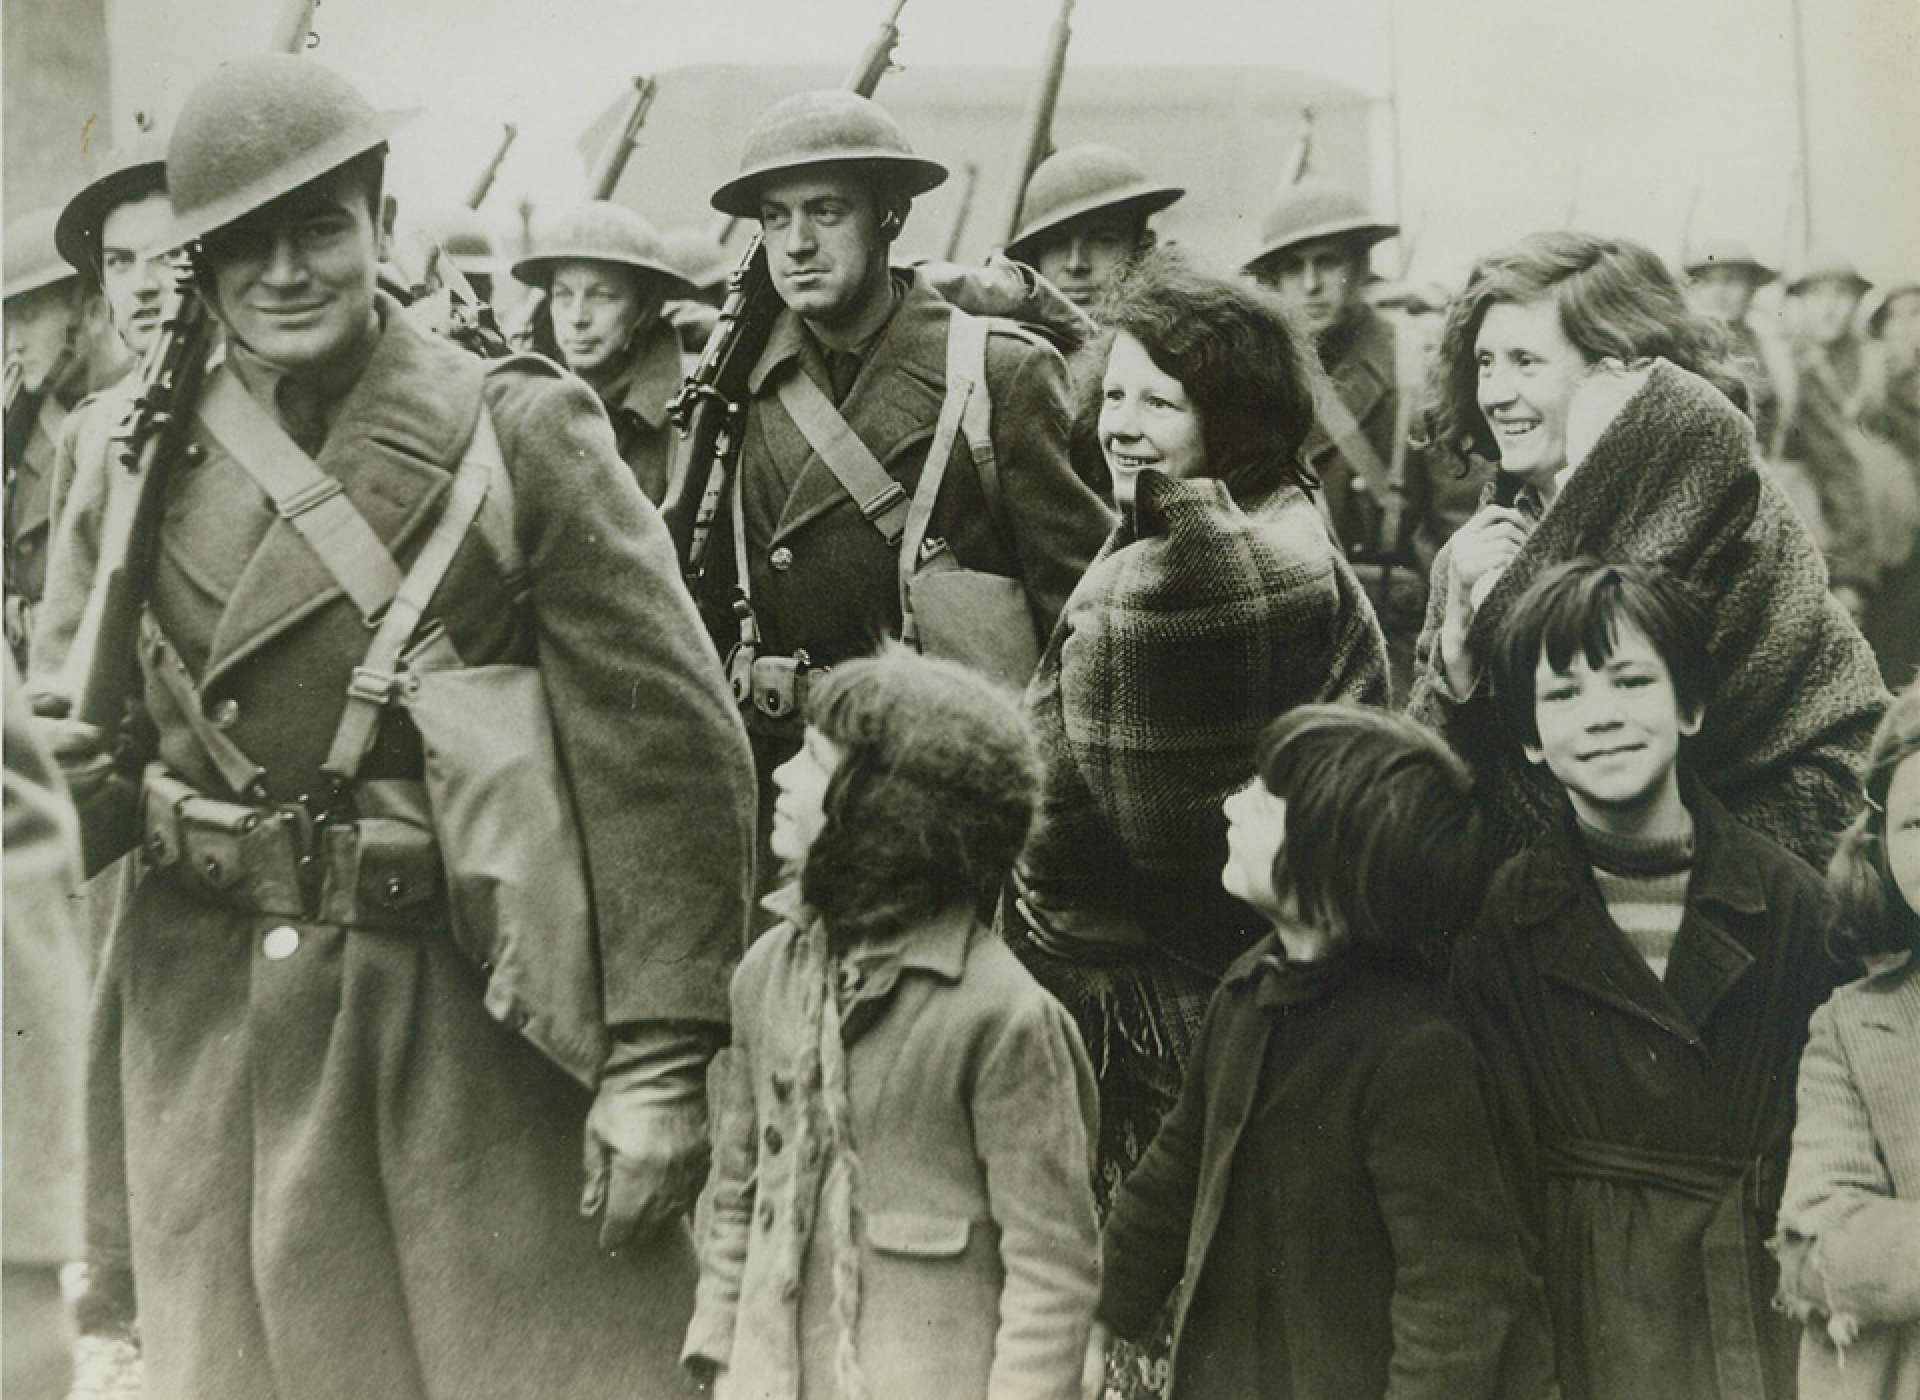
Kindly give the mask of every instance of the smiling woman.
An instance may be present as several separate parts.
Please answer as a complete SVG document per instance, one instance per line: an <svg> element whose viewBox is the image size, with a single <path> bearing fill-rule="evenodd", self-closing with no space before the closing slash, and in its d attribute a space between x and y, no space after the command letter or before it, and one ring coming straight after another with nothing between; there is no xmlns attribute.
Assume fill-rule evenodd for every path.
<svg viewBox="0 0 1920 1400"><path fill-rule="evenodd" d="M1437 555L1410 709L1445 733L1488 776L1499 838L1511 853L1550 827L1561 801L1558 787L1498 733L1482 672L1503 623L1526 585L1556 564L1579 555L1662 566L1717 602L1708 649L1712 671L1696 771L1737 816L1817 864L1824 861L1851 805L1850 781L1885 697L1859 632L1829 604L1824 564L1783 496L1758 470L1745 387L1727 359L1725 331L1689 311L1679 286L1657 256L1632 241L1556 232L1533 235L1484 259L1450 309L1429 382L1425 437L1438 452L1497 461L1499 472L1480 509Z"/></svg>

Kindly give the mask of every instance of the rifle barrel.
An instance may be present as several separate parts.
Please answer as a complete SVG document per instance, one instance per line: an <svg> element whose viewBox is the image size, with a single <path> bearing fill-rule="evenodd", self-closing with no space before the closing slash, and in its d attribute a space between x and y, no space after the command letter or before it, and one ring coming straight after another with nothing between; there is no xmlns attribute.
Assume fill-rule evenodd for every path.
<svg viewBox="0 0 1920 1400"><path fill-rule="evenodd" d="M478 210L490 191L509 151L517 136L517 126L507 122L503 127L501 138L491 158L469 191L465 203L470 210Z"/></svg>
<svg viewBox="0 0 1920 1400"><path fill-rule="evenodd" d="M269 51L298 55L305 52L308 46L318 0L291 0L281 9L269 46Z"/></svg>
<svg viewBox="0 0 1920 1400"><path fill-rule="evenodd" d="M1023 115L1020 140L1014 164L1014 180L1002 226L1001 245L1012 242L1019 230L1027 186L1036 170L1050 152L1052 128L1071 35L1071 14L1075 0L1062 0L1050 31L1038 81Z"/></svg>
<svg viewBox="0 0 1920 1400"><path fill-rule="evenodd" d="M589 197L598 200L610 199L618 185L638 141L658 87L651 75L642 74L633 78L634 93L620 132L602 157L590 180Z"/></svg>

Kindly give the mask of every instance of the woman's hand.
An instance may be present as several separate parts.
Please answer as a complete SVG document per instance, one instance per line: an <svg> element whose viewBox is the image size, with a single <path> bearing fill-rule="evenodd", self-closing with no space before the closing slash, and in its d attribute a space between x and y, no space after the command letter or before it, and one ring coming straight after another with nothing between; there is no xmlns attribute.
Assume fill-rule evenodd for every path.
<svg viewBox="0 0 1920 1400"><path fill-rule="evenodd" d="M1447 608L1440 635L1440 654L1450 690L1457 699L1466 699L1478 677L1478 663L1466 646L1467 631L1480 598L1519 552L1531 530L1522 512L1511 508L1489 505L1475 514L1450 540Z"/></svg>

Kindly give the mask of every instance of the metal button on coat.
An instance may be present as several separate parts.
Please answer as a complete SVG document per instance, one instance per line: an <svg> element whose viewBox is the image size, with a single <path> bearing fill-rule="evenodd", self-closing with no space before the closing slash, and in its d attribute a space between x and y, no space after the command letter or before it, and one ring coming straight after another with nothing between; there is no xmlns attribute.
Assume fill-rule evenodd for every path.
<svg viewBox="0 0 1920 1400"><path fill-rule="evenodd" d="M230 696L214 703L209 712L209 718L216 727L223 730L230 729L239 720L240 708L238 701Z"/></svg>
<svg viewBox="0 0 1920 1400"><path fill-rule="evenodd" d="M300 934L292 926L282 925L274 928L265 934L262 944L262 952L267 959L277 961L292 957L300 944Z"/></svg>
<svg viewBox="0 0 1920 1400"><path fill-rule="evenodd" d="M777 571L786 572L792 565L794 558L793 551L788 547L783 545L775 548L770 554L769 561L772 567Z"/></svg>
<svg viewBox="0 0 1920 1400"><path fill-rule="evenodd" d="M764 1130L764 1141L767 1151L772 1154L778 1154L783 1146L783 1138L777 1127L769 1123Z"/></svg>

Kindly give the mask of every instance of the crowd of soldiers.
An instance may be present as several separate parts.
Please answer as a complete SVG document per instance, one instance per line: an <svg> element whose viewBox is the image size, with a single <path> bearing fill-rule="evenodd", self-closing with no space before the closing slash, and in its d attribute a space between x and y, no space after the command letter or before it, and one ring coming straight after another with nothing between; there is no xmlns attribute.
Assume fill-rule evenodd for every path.
<svg viewBox="0 0 1920 1400"><path fill-rule="evenodd" d="M41 1141L16 1139L14 1038L8 1044L7 1389L58 1395L66 1354L35 1356L29 1317L78 1305L86 1393L223 1396L676 1394L698 1270L685 1228L709 1159L708 1064L728 1039L728 978L781 864L770 846L777 770L800 752L811 684L893 638L936 650L914 568L993 576L1014 595L1025 675L1117 518L1100 446L1076 430L1068 357L1098 335L1106 291L1157 244L1152 220L1184 194L1111 144L1066 145L1032 172L1019 233L984 266L896 265L890 254L918 196L946 178L876 103L844 92L796 95L763 113L715 209L759 225L779 309L729 421L733 460L696 575L675 548L694 501L672 401L714 334L730 264L717 245L599 199L554 218L510 265L442 228L425 271L402 258L383 155L401 124L313 60L270 55L229 65L196 88L165 141L143 137L60 208L13 218L5 229L5 580L11 692L27 694L82 815L91 996L84 1096ZM1690 251L1689 294L1740 340L1760 453L1825 554L1833 593L1873 643L1888 685L1907 683L1920 659L1920 281L1874 287L1844 258L1816 254L1784 279L1785 336L1755 315L1754 294L1781 276L1737 242ZM1239 271L1276 293L1320 357L1316 421L1302 452L1326 535L1360 581L1384 634L1396 696L1412 684L1435 556L1488 496L1496 464L1453 454L1423 430L1427 351L1445 294L1373 278L1369 251L1399 231L1334 182L1308 176L1280 191ZM399 676L430 671L430 646L467 668L533 671L585 887L574 940L459 913L437 766L451 765ZM190 282L218 325L197 351L198 401L175 404L165 494L138 562L137 679L126 716L104 725L80 717L118 501L136 492L125 440L156 380L140 368L178 324L177 282ZM541 819L504 784L467 812L495 848L529 847ZM506 273L530 294L502 332L488 301ZM406 599L432 619L374 662ZM476 691L468 717L483 731L509 713Z"/></svg>

